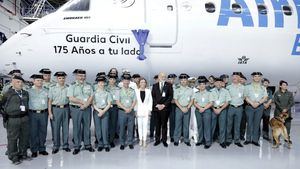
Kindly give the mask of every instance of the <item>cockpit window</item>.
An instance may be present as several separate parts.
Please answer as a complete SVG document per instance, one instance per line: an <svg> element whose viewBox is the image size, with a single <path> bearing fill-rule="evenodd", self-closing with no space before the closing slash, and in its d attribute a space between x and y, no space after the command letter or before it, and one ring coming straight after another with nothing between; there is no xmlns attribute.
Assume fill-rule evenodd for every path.
<svg viewBox="0 0 300 169"><path fill-rule="evenodd" d="M90 5L90 0L74 0L69 3L65 5L67 5L64 10L65 11L89 11Z"/></svg>

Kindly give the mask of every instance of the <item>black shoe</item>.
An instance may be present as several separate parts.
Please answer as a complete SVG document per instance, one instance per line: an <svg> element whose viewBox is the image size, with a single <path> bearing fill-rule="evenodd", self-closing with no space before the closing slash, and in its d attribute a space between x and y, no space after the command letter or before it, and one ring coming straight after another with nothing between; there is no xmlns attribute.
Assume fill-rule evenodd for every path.
<svg viewBox="0 0 300 169"><path fill-rule="evenodd" d="M226 144L224 143L220 143L220 146L224 149L226 149Z"/></svg>
<svg viewBox="0 0 300 169"><path fill-rule="evenodd" d="M226 146L229 147L231 144L231 142L226 142Z"/></svg>
<svg viewBox="0 0 300 169"><path fill-rule="evenodd" d="M194 145L199 146L200 146L204 143L201 142L198 142Z"/></svg>
<svg viewBox="0 0 300 169"><path fill-rule="evenodd" d="M20 160L21 159L15 159L17 160L13 160L12 162L14 165L18 165L22 163Z"/></svg>
<svg viewBox="0 0 300 169"><path fill-rule="evenodd" d="M204 149L208 149L212 146L210 145L206 145L205 144Z"/></svg>
<svg viewBox="0 0 300 169"><path fill-rule="evenodd" d="M174 142L174 138L171 138L170 141L172 144Z"/></svg>
<svg viewBox="0 0 300 169"><path fill-rule="evenodd" d="M63 148L63 150L67 152L71 152L71 149L69 148Z"/></svg>
<svg viewBox="0 0 300 169"><path fill-rule="evenodd" d="M156 146L160 144L160 141L156 141L154 144L154 146Z"/></svg>
<svg viewBox="0 0 300 169"><path fill-rule="evenodd" d="M77 155L80 151L80 149L74 149L73 154L73 155Z"/></svg>
<svg viewBox="0 0 300 169"><path fill-rule="evenodd" d="M163 141L163 145L164 147L168 147L168 146L167 142Z"/></svg>
<svg viewBox="0 0 300 169"><path fill-rule="evenodd" d="M178 142L174 142L174 146L178 146L180 144Z"/></svg>
<svg viewBox="0 0 300 169"><path fill-rule="evenodd" d="M234 144L237 145L239 147L243 147L243 145L239 142Z"/></svg>
<svg viewBox="0 0 300 169"><path fill-rule="evenodd" d="M190 147L191 146L190 142L185 142L186 145Z"/></svg>
<svg viewBox="0 0 300 169"><path fill-rule="evenodd" d="M84 149L87 150L90 152L94 152L95 150L91 147L87 148Z"/></svg>
<svg viewBox="0 0 300 169"><path fill-rule="evenodd" d="M103 150L103 147L98 147L97 151L100 152Z"/></svg>
<svg viewBox="0 0 300 169"><path fill-rule="evenodd" d="M53 149L52 152L52 154L55 154L59 152L59 149Z"/></svg>
<svg viewBox="0 0 300 169"><path fill-rule="evenodd" d="M106 152L109 152L110 150L109 146L108 148L107 146L105 149Z"/></svg>
<svg viewBox="0 0 300 169"><path fill-rule="evenodd" d="M252 144L256 146L260 147L260 144L257 142L252 141Z"/></svg>
<svg viewBox="0 0 300 169"><path fill-rule="evenodd" d="M129 146L130 149L134 149L134 147L131 143Z"/></svg>
<svg viewBox="0 0 300 169"><path fill-rule="evenodd" d="M34 158L35 158L39 155L37 154L39 153L36 152L32 153L31 157Z"/></svg>
<svg viewBox="0 0 300 169"><path fill-rule="evenodd" d="M110 144L111 149L112 148L116 147L115 146L115 145L112 141Z"/></svg>
<svg viewBox="0 0 300 169"><path fill-rule="evenodd" d="M247 145L251 143L250 141L246 141L242 144Z"/></svg>
<svg viewBox="0 0 300 169"><path fill-rule="evenodd" d="M48 155L48 152L46 151L42 151L40 152L39 153L39 154L47 156L45 155Z"/></svg>
<svg viewBox="0 0 300 169"><path fill-rule="evenodd" d="M245 141L245 138L244 137L240 137L240 140Z"/></svg>
<svg viewBox="0 0 300 169"><path fill-rule="evenodd" d="M152 138L154 137L153 134L150 134L149 137Z"/></svg>
<svg viewBox="0 0 300 169"><path fill-rule="evenodd" d="M22 155L18 158L22 161L31 161L32 159L30 156L26 155Z"/></svg>
<svg viewBox="0 0 300 169"><path fill-rule="evenodd" d="M123 146L122 144L120 147L120 150L124 150L125 148L124 144Z"/></svg>
<svg viewBox="0 0 300 169"><path fill-rule="evenodd" d="M285 140L286 143L292 144L292 141L291 140L287 141L289 140Z"/></svg>

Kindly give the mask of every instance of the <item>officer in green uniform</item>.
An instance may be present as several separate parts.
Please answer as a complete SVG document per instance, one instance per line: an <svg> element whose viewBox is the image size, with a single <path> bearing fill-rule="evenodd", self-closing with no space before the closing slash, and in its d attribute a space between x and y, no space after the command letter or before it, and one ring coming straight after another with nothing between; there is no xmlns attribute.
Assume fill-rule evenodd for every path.
<svg viewBox="0 0 300 169"><path fill-rule="evenodd" d="M120 90L120 89L116 84L116 80L118 79L117 74L114 74L112 73L108 75L109 80L107 88L108 92L111 94L112 98L111 107L109 110L109 137L110 147L113 148L115 147L114 141L117 133L118 119L118 110L119 110L117 105L116 102L117 97Z"/></svg>
<svg viewBox="0 0 300 169"><path fill-rule="evenodd" d="M120 138L120 145L121 143L120 149L124 151L125 145L126 131L125 129L127 125L128 135L128 140L129 148L132 149L134 148L133 143L133 138L134 118L134 112L133 110L135 106L137 101L136 99L136 95L134 89L130 88L129 85L131 77L130 74L123 74L122 77L123 86L120 90L119 94L117 97L116 102L119 108L119 114Z"/></svg>
<svg viewBox="0 0 300 169"><path fill-rule="evenodd" d="M215 78L215 88L211 90L212 97L213 99L213 103L212 122L212 136L214 135L216 127L217 122L218 120L219 128L219 141L220 145L222 148L226 148L226 129L227 123L226 125L227 117L227 107L231 98L229 93L226 89L222 87L222 79L220 78Z"/></svg>
<svg viewBox="0 0 300 169"><path fill-rule="evenodd" d="M175 124L175 113L176 105L174 99L173 99L171 103L170 109L169 122L169 133L171 142L174 142L174 138ZM176 74L169 74L168 77L168 81L173 87L173 91L175 90L176 86L175 82L177 77Z"/></svg>
<svg viewBox="0 0 300 169"><path fill-rule="evenodd" d="M7 140L8 146L7 144L8 152L8 158L16 165L20 164L22 160L30 160L30 157L27 156L27 149L29 141L29 125L28 108L29 96L28 92L22 89L22 86L25 80L20 76L12 76L12 87L8 89L8 91L4 94L3 98L0 103L1 108L3 108L3 120L5 124L7 131L7 136L8 142Z"/></svg>
<svg viewBox="0 0 300 169"><path fill-rule="evenodd" d="M260 124L263 112L264 107L263 104L266 100L268 96L267 92L265 87L261 85L261 79L262 73L260 72L253 72L252 74L253 82L245 87L245 99L248 104L246 107L247 125L247 130L246 141L244 142L244 146L251 143L256 146L260 146L259 142L258 144L259 138L259 134Z"/></svg>
<svg viewBox="0 0 300 169"><path fill-rule="evenodd" d="M46 90L43 86L43 76L39 74L35 74L30 77L31 79L32 77L34 86L28 90L29 96L29 107L30 127L31 147L32 157L37 157L38 153L42 155L48 155L45 145L47 133L48 115L48 90Z"/></svg>
<svg viewBox="0 0 300 169"><path fill-rule="evenodd" d="M22 74L21 70L17 69L13 69L15 70L10 71L8 75L11 76L12 79L15 75L16 76L22 77L23 73ZM12 87L12 85L10 81L9 83L5 83L2 89L1 94L4 95L4 93L8 91L8 89ZM28 90L30 87L24 83L23 82L22 89L24 90Z"/></svg>
<svg viewBox="0 0 300 169"><path fill-rule="evenodd" d="M279 89L279 90L275 92L274 96L275 108L274 115L275 117L280 115L282 113L288 113L289 116L287 120L286 118L285 124L290 139L291 121L293 119L291 115L291 109L294 105L294 98L292 92L288 91L288 83L285 81L281 80L279 83L280 88ZM291 141L290 142L291 144Z"/></svg>
<svg viewBox="0 0 300 169"><path fill-rule="evenodd" d="M61 139L60 138L61 132L60 132L62 129L63 144L62 148L67 152L70 152L68 141L69 135L69 116L70 112L69 105L69 100L67 96L68 85L66 84L65 83L65 79L67 75L65 72L57 72L53 75L57 77L57 84L51 87L50 86L49 93L48 110L49 116L53 123L54 144L52 154L56 154L59 151Z"/></svg>
<svg viewBox="0 0 300 169"><path fill-rule="evenodd" d="M98 140L98 149L97 149L99 152L103 150L104 147L106 152L110 152L109 141L108 133L109 127L109 113L108 111L111 106L112 99L111 95L105 88L106 79L104 75L97 77L96 80L98 82L98 86L95 90L93 97L93 106L94 110L93 114L97 140Z"/></svg>
<svg viewBox="0 0 300 169"><path fill-rule="evenodd" d="M241 72L233 72L232 77L232 84L231 84L225 88L228 90L231 97L231 101L229 102L229 106L227 114L227 129L226 146L230 145L232 141L232 136L234 136L234 144L240 147L244 147L243 146L240 142L240 126L243 113L244 95L244 85L240 84L240 82ZM234 130L232 130L233 125L234 126Z"/></svg>
<svg viewBox="0 0 300 169"><path fill-rule="evenodd" d="M269 122L270 118L271 106L273 98L273 93L271 89L269 87L270 81L268 79L264 78L262 81L263 86L267 89L268 98L267 99L263 105L264 105L263 116L262 115L263 122L263 126L262 131L263 139L270 141L269 134Z"/></svg>
<svg viewBox="0 0 300 169"><path fill-rule="evenodd" d="M205 144L205 149L207 149L211 146L212 142L211 133L211 108L213 104L213 99L211 94L206 88L206 84L208 81L206 77L204 76L199 76L198 79L198 85L197 87L199 91L197 91L194 95L193 100L194 98L194 105L196 108L195 113L197 122L198 136L198 141L195 146L200 146L201 144Z"/></svg>
<svg viewBox="0 0 300 169"><path fill-rule="evenodd" d="M80 151L81 144L82 138L81 131L83 131L84 143L85 149L89 151L90 152L94 152L94 150L91 145L91 134L90 130L91 120L91 105L93 97L93 86L85 81L86 77L86 71L81 69L78 69L73 72L76 74L76 81L72 83L68 89L67 94L69 98L70 102L70 108L73 125L74 149L73 154L75 155L79 153Z"/></svg>
<svg viewBox="0 0 300 169"><path fill-rule="evenodd" d="M187 74L183 73L179 76L180 81L180 85L179 87L175 89L173 98L177 107L176 106L175 115L175 124L174 141L174 145L177 147L182 133L182 128L183 130L184 143L188 146L191 146L189 138L189 128L190 120L191 110L190 110L193 103L193 95L194 93L192 88L188 87L188 80L189 76Z"/></svg>
<svg viewBox="0 0 300 169"><path fill-rule="evenodd" d="M99 72L98 74L97 72L96 78L101 76L106 77L106 73L104 72ZM98 84L96 81L93 85L93 89L96 90L98 88ZM106 84L105 83L105 85L106 85Z"/></svg>

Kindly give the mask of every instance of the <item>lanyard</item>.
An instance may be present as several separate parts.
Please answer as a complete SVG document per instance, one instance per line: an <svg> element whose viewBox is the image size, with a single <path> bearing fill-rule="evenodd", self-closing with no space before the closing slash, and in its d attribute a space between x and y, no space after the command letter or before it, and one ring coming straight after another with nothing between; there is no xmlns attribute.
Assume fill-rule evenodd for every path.
<svg viewBox="0 0 300 169"><path fill-rule="evenodd" d="M25 105L24 104L22 97L23 97L22 90L19 92L16 90L15 91L17 94L19 98L21 105Z"/></svg>

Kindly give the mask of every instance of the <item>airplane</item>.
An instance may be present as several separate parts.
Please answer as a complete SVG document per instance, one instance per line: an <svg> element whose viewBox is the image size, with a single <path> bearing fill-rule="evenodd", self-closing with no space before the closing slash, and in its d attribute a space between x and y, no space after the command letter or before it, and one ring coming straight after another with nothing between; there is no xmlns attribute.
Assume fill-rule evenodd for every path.
<svg viewBox="0 0 300 169"><path fill-rule="evenodd" d="M278 86L279 80L285 80L299 97L299 90L300 80L298 76L300 69L300 0L295 0L148 0L70 0L58 10L38 20L17 33L0 46L1 70L10 70L12 66L21 69L27 77L45 67L55 71L63 70L70 75L75 68L86 69L88 80L93 81L96 74L101 71L107 71L114 66L119 70L128 69L133 73L139 73L151 81L153 76L162 71L169 73L187 73L192 76L230 74L235 71L240 71L251 81L250 74L255 71L261 71L266 78L270 79L272 86ZM137 30L140 37L144 36L142 42L138 42L133 30ZM70 82L73 77L69 77Z"/></svg>

